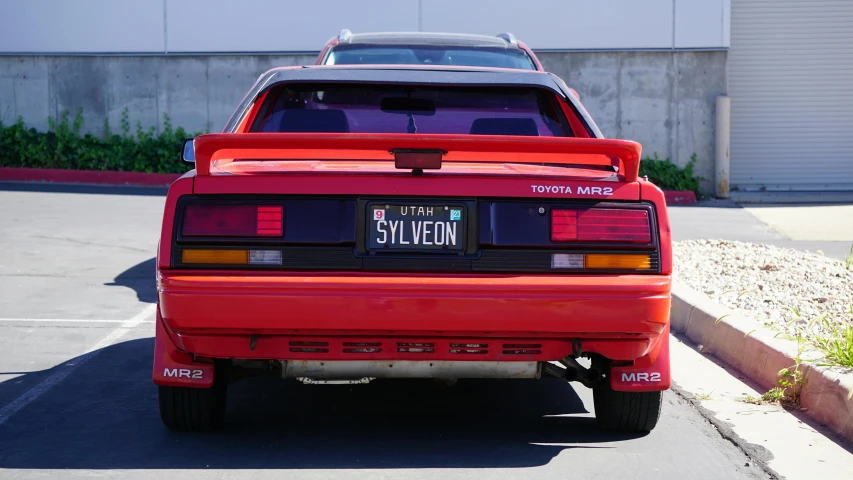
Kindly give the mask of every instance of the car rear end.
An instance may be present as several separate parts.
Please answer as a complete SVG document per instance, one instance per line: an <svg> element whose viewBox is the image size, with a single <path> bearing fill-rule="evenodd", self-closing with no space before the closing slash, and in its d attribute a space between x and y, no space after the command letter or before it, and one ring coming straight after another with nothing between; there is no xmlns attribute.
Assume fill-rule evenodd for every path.
<svg viewBox="0 0 853 480"><path fill-rule="evenodd" d="M592 138L592 131L572 129L568 118L559 118L565 131L538 124L535 135L476 134L478 118L498 118L509 109L515 120L526 117L516 103L463 122L468 109L443 119L439 113L456 94L406 87L407 99L393 92L393 102L380 101L389 117L361 117L365 103L346 103L329 87L314 87L307 98L336 98L349 122L346 132L298 132L317 115L300 113L292 130L285 126L289 112L264 111L265 105L279 103L259 92L257 104L246 110L243 132L202 136L195 140L196 171L173 183L167 199L158 258L158 316L153 379L160 387L161 411L165 424L180 431L209 427L221 421L227 383L247 375L270 374L309 383L363 383L386 378L562 378L595 388L596 412L602 426L626 430L651 430L659 417L660 392L670 387L668 345L671 269L669 223L661 190L637 177L640 146L631 142ZM364 133L357 128L447 128L451 121L465 124L465 133ZM556 95L549 100L569 114L570 97ZM500 129L529 122L497 122Z"/></svg>

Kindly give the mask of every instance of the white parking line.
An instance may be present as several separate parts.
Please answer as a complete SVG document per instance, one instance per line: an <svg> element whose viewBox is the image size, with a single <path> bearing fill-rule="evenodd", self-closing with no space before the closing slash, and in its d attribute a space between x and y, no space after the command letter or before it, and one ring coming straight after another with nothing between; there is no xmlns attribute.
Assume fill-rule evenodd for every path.
<svg viewBox="0 0 853 480"><path fill-rule="evenodd" d="M141 312L129 320L123 323L119 327L103 338L88 350L86 353L90 353L106 347L110 345L131 330L144 322L145 320L154 315L156 308L156 304L152 304L147 307Z"/></svg>
<svg viewBox="0 0 853 480"><path fill-rule="evenodd" d="M0 318L0 323L94 323L117 324L124 323L126 320L98 319L42 319L20 318ZM152 321L148 320L140 323L153 323Z"/></svg>
<svg viewBox="0 0 853 480"><path fill-rule="evenodd" d="M96 343L75 361L63 364L51 375L10 403L0 409L0 426L18 412L34 401L64 379L75 370L95 356L104 348L112 344L131 330L143 323L148 323L147 320L153 315L157 306L153 304L148 306L141 312L129 320L122 322L120 326Z"/></svg>

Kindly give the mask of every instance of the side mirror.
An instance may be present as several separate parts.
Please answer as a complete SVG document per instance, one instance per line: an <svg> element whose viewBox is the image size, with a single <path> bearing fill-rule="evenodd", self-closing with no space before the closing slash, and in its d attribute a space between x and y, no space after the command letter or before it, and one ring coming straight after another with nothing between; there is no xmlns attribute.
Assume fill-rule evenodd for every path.
<svg viewBox="0 0 853 480"><path fill-rule="evenodd" d="M194 143L194 139L188 139L184 141L182 152L182 160L186 163L195 164Z"/></svg>

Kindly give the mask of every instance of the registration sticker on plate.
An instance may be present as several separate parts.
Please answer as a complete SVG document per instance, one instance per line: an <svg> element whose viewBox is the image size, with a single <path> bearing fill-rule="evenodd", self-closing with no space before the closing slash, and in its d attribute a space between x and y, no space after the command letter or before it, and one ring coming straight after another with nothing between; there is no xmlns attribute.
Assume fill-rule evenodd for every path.
<svg viewBox="0 0 853 480"><path fill-rule="evenodd" d="M390 204L371 204L369 210L367 231L368 235L367 247L371 250L393 250L462 252L465 247L465 207L461 205L425 204L396 205Z"/></svg>

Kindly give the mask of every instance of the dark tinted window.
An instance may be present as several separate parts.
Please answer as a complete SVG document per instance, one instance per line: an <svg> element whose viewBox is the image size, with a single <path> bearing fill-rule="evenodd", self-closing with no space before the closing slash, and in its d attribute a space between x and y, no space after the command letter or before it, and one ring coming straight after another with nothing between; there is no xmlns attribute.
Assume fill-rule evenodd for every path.
<svg viewBox="0 0 853 480"><path fill-rule="evenodd" d="M548 92L533 88L519 87L454 87L354 85L329 84L319 85L294 84L280 87L269 94L252 128L256 132L321 132L463 134L543 136L573 136L555 98Z"/></svg>
<svg viewBox="0 0 853 480"><path fill-rule="evenodd" d="M340 45L333 48L326 60L326 65L379 64L411 64L467 66L535 70L536 68L529 56L522 50L481 47L413 46L383 45Z"/></svg>

